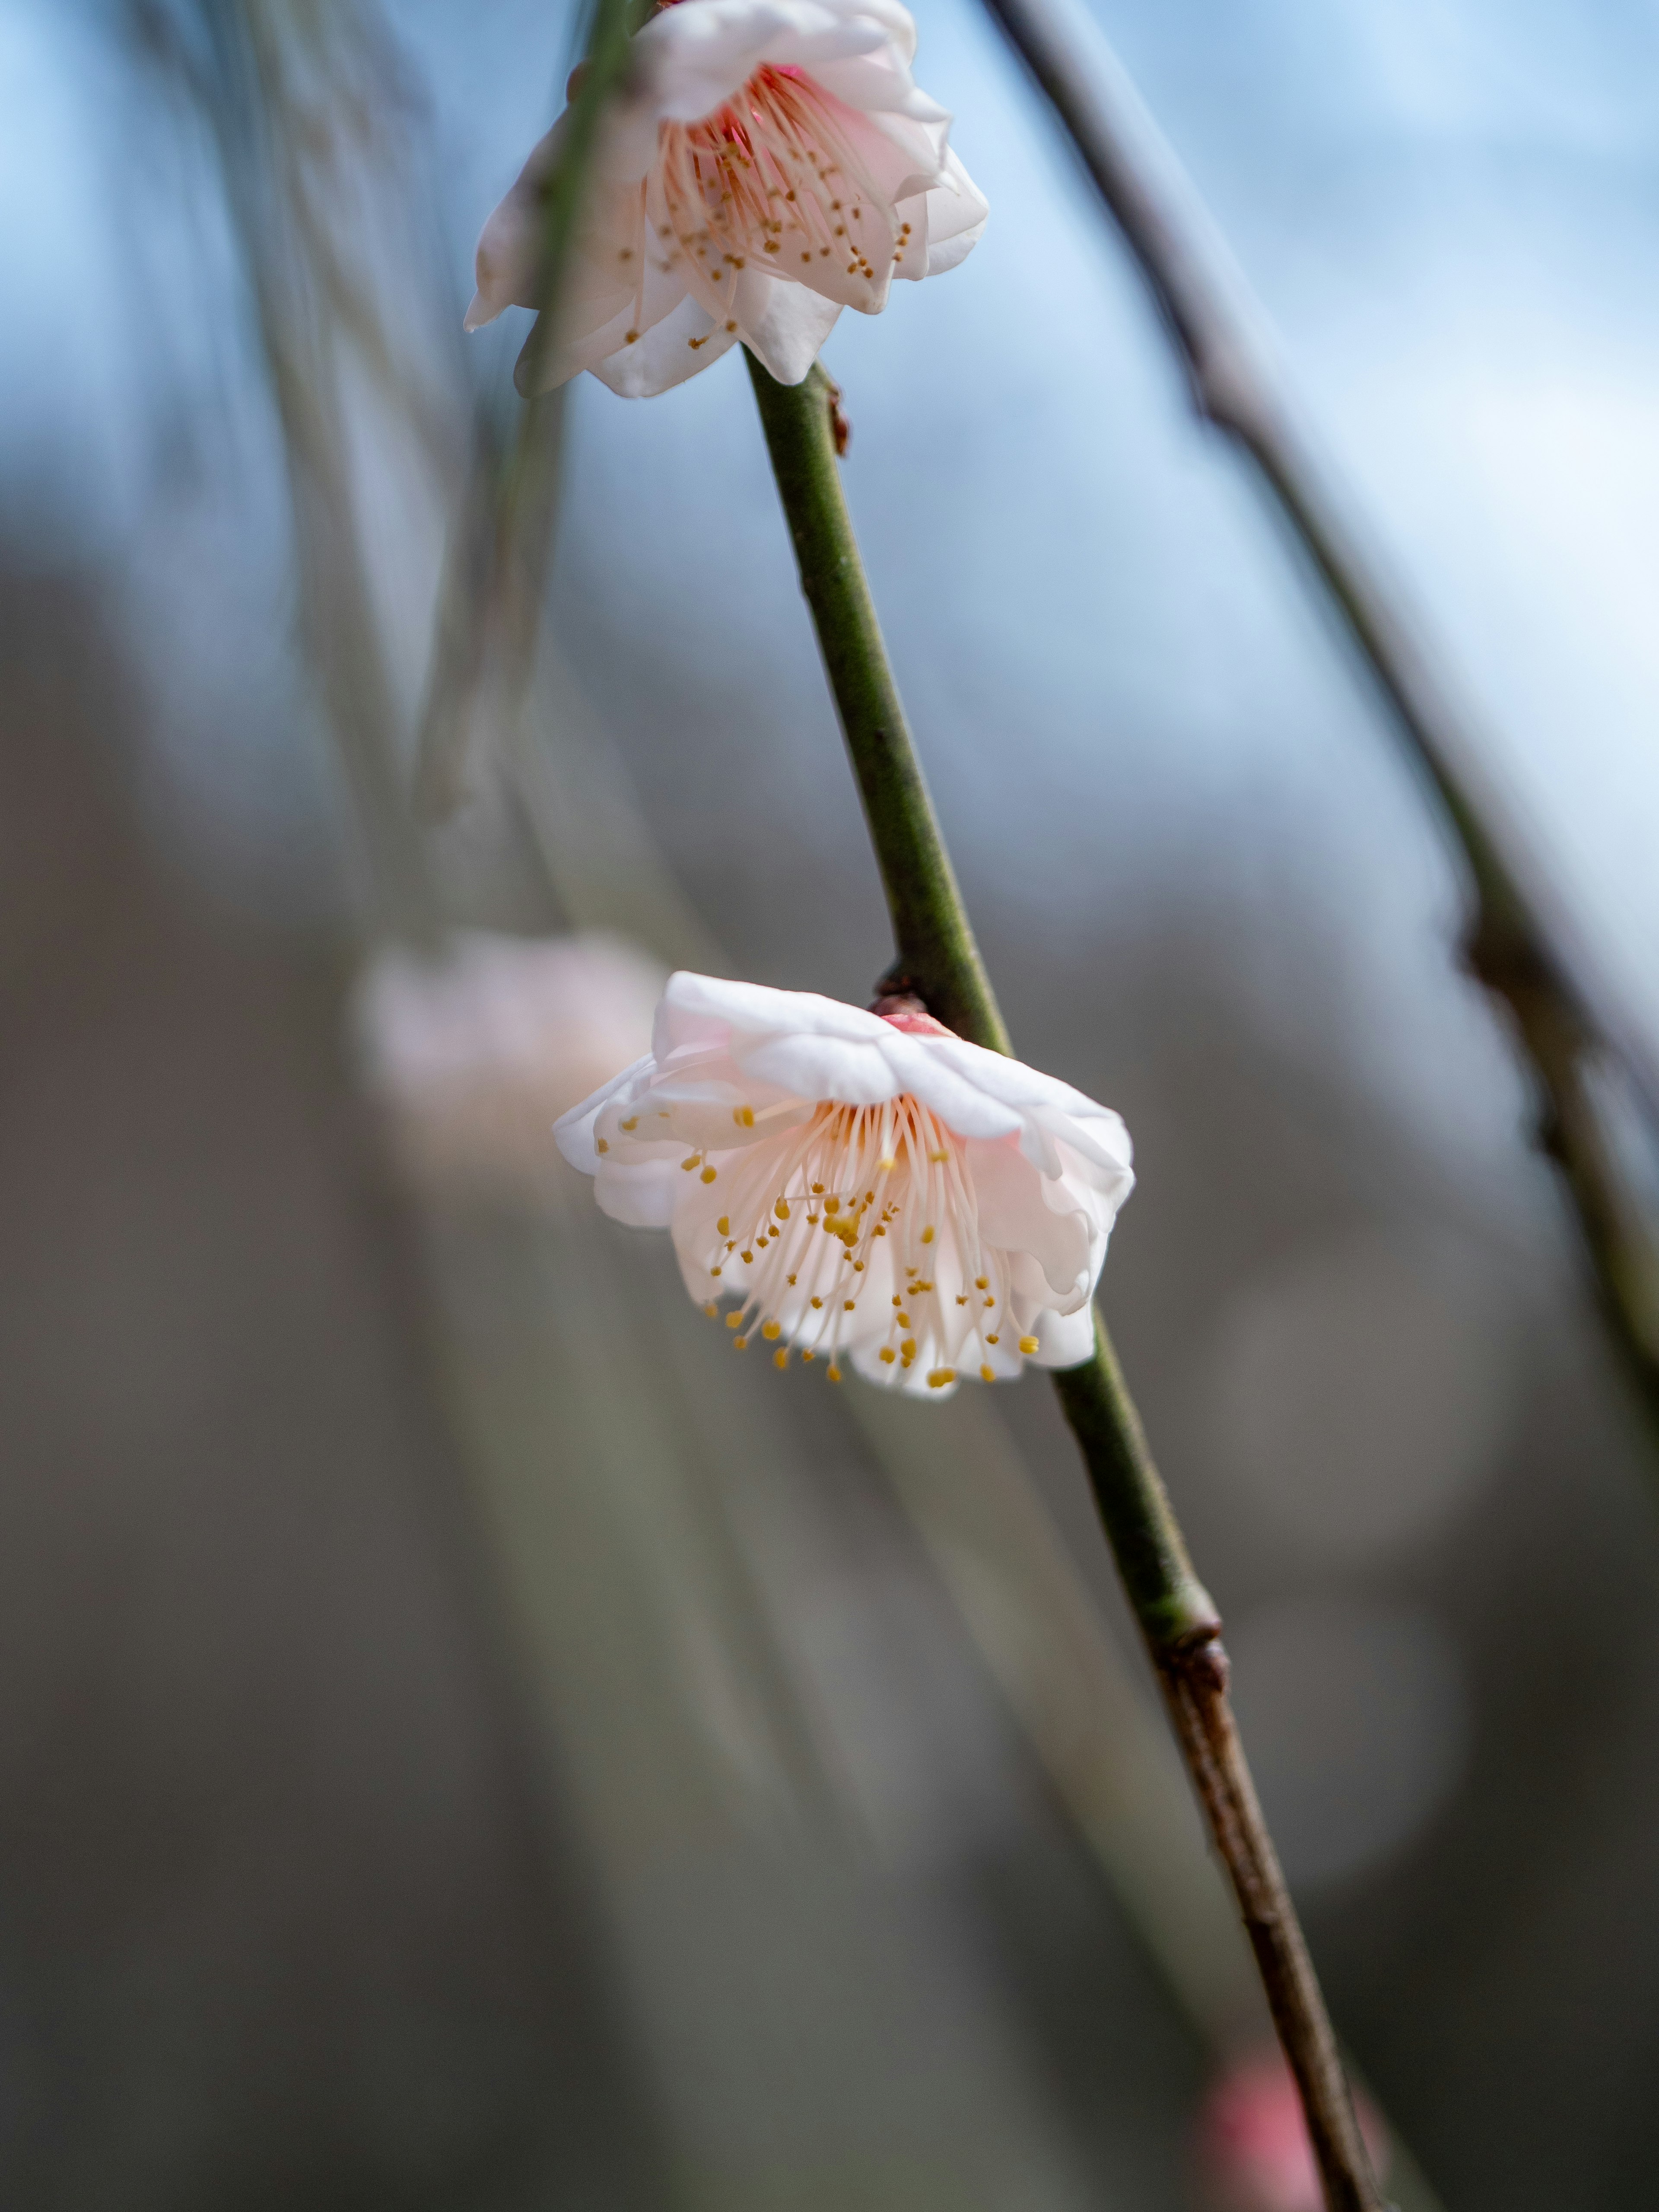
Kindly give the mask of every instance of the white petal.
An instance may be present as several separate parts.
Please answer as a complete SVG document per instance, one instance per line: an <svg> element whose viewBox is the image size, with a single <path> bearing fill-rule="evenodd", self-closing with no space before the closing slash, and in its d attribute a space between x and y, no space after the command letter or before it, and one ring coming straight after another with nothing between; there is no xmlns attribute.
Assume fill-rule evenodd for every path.
<svg viewBox="0 0 1659 2212"><path fill-rule="evenodd" d="M815 72L817 66L881 46L888 34L871 11L821 3L821 0L681 0L681 4L660 10L639 33L635 44L653 74L658 112L664 118L693 124L713 113L768 62Z"/></svg>
<svg viewBox="0 0 1659 2212"><path fill-rule="evenodd" d="M745 342L777 382L793 386L805 379L841 313L841 305L797 283L781 283L758 271L744 270L737 287L733 309Z"/></svg>
<svg viewBox="0 0 1659 2212"><path fill-rule="evenodd" d="M895 268L894 276L919 281L925 276L946 273L963 261L985 230L989 208L953 151L946 151L944 164L945 183L926 192L919 217L912 212L912 204L907 201L899 210L924 243L926 251L917 256L906 252L903 262Z"/></svg>
<svg viewBox="0 0 1659 2212"><path fill-rule="evenodd" d="M889 1058L904 1087L933 1109L957 1135L990 1140L1023 1133L1024 1124L1022 1115L978 1080L979 1071L973 1063L963 1065L946 1057L939 1048L939 1040L900 1032L890 1025ZM987 1060L1000 1060L1002 1055L986 1054Z"/></svg>
<svg viewBox="0 0 1659 2212"><path fill-rule="evenodd" d="M771 987L678 971L670 977L658 1015L653 1048L659 1060L678 1047L695 1042L723 1042L738 1031L753 1038L805 1032L879 1042L895 1034L890 1025L868 1012L815 993L786 991ZM718 5L720 0L698 0L698 4Z"/></svg>
<svg viewBox="0 0 1659 2212"><path fill-rule="evenodd" d="M619 1164L607 1158L599 1162L594 1192L601 1209L611 1218L630 1226L660 1229L670 1227L679 1194L680 1171L672 1159L650 1160L635 1164Z"/></svg>
<svg viewBox="0 0 1659 2212"><path fill-rule="evenodd" d="M589 364L604 383L623 398L652 397L678 385L719 358L736 343L736 332L717 326L701 303L684 294L667 318L643 331L638 342L623 345L605 358Z"/></svg>
<svg viewBox="0 0 1659 2212"><path fill-rule="evenodd" d="M571 1165L589 1175L597 1173L600 1158L594 1146L594 1126L602 1109L629 1086L647 1076L655 1063L649 1054L639 1059L562 1116L554 1125L553 1135L561 1152Z"/></svg>
<svg viewBox="0 0 1659 2212"><path fill-rule="evenodd" d="M1079 1366L1091 1358L1096 1346L1093 1304L1086 1302L1075 1311L1066 1315L1046 1310L1036 1316L1036 1331L1040 1346L1032 1358L1038 1365L1053 1370Z"/></svg>
<svg viewBox="0 0 1659 2212"><path fill-rule="evenodd" d="M541 187L556 160L565 126L563 117L532 149L515 181L486 222L475 253L477 291L464 325L471 331L493 320L509 305L535 305L534 288L542 234Z"/></svg>
<svg viewBox="0 0 1659 2212"><path fill-rule="evenodd" d="M981 1232L988 1243L1011 1252L1029 1255L1042 1271L1049 1299L1073 1305L1089 1294L1105 1249L1105 1239L1088 1212L1068 1199L1061 1185L1044 1181L1013 1145L971 1142L965 1147L965 1159L978 1200Z"/></svg>

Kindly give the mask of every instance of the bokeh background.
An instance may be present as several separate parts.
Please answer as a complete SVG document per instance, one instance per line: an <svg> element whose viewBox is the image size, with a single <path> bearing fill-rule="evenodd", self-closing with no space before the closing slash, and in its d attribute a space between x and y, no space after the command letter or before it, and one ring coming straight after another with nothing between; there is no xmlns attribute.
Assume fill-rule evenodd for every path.
<svg viewBox="0 0 1659 2212"><path fill-rule="evenodd" d="M862 1001L889 956L881 902L738 362L646 404L574 388L538 670L520 740L479 716L463 806L388 864L375 805L411 784L441 583L469 468L514 427L514 325L461 342L472 239L560 100L577 27L561 6L0 3L0 2196L21 2207L1183 2208L1210 2201L1196 2117L1215 2072L1260 2032L1066 1437L1041 1380L913 1413L738 1364L682 1299L665 1246L611 1231L505 1106L422 1091L363 989L401 866L451 924L510 939L605 930L537 969L548 1085L580 1096L676 960ZM1140 285L1005 52L970 0L923 0L920 68L994 214L965 267L835 331L825 354L855 428L845 482L938 805L1021 1053L1125 1112L1142 1181L1115 1238L1103 1298L1202 1571L1226 1612L1242 1725L1343 2034L1402 2143L1401 2200L1474 2212L1606 2212L1647 2201L1658 2018L1659 1463L1613 1376L1507 1041L1454 958L1461 881L1425 795L1255 489L1195 423ZM1449 657L1536 853L1634 1021L1659 1032L1659 629L1658 30L1633 3L1099 0L1098 18L1212 210L1336 467ZM295 425L322 393L334 466L295 461ZM270 220L271 179L294 173L310 227ZM328 641L379 682L331 684Z"/></svg>

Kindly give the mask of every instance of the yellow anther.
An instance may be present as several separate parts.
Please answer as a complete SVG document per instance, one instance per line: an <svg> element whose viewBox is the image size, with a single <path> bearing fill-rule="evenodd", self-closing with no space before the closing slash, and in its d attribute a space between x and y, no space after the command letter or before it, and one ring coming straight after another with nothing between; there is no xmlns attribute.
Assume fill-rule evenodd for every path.
<svg viewBox="0 0 1659 2212"><path fill-rule="evenodd" d="M908 1361L915 1356L917 1347L914 1339L907 1339L901 1344L900 1351Z"/></svg>
<svg viewBox="0 0 1659 2212"><path fill-rule="evenodd" d="M894 1349L890 1346L885 1346L881 1349L879 1356L884 1364L890 1364L894 1361L896 1355Z"/></svg>
<svg viewBox="0 0 1659 2212"><path fill-rule="evenodd" d="M717 1264L709 1270L712 1278L720 1278L722 1273L722 1268Z"/></svg>
<svg viewBox="0 0 1659 2212"><path fill-rule="evenodd" d="M959 1306L968 1304L968 1294L957 1294L956 1302Z"/></svg>
<svg viewBox="0 0 1659 2212"><path fill-rule="evenodd" d="M825 1198L823 1210L826 1215L832 1216L839 1212L841 1202L838 1195L832 1194Z"/></svg>
<svg viewBox="0 0 1659 2212"><path fill-rule="evenodd" d="M733 1339L733 1348L740 1352L744 1351L748 1348L749 1340L747 1337L740 1335Z"/></svg>
<svg viewBox="0 0 1659 2212"><path fill-rule="evenodd" d="M746 1264L751 1263L754 1256L752 1250L745 1250L741 1253L742 1261Z"/></svg>
<svg viewBox="0 0 1659 2212"><path fill-rule="evenodd" d="M763 1324L762 1334L769 1341L775 1341L781 1334L781 1325L775 1320L769 1320Z"/></svg>
<svg viewBox="0 0 1659 2212"><path fill-rule="evenodd" d="M886 1233L885 1226L878 1224L873 1231L873 1235L878 1237L884 1237Z"/></svg>
<svg viewBox="0 0 1659 2212"><path fill-rule="evenodd" d="M726 1317L726 1326L734 1331L742 1328L743 1317L740 1312L729 1314Z"/></svg>
<svg viewBox="0 0 1659 2212"><path fill-rule="evenodd" d="M607 1140L599 1137L596 1140L596 1150L600 1153L608 1152L610 1147Z"/></svg>
<svg viewBox="0 0 1659 2212"><path fill-rule="evenodd" d="M718 1317L719 1310L715 1301L710 1300L705 1304L703 1310L706 1315L710 1318Z"/></svg>
<svg viewBox="0 0 1659 2212"><path fill-rule="evenodd" d="M787 1284L791 1286L795 1286L798 1278L796 1273L792 1273L787 1276Z"/></svg>
<svg viewBox="0 0 1659 2212"><path fill-rule="evenodd" d="M637 1127L639 1120L638 1115L622 1121L620 1127L623 1132L630 1133Z"/></svg>
<svg viewBox="0 0 1659 2212"><path fill-rule="evenodd" d="M809 1212L806 1218L810 1225L817 1225L819 1217L817 1213Z"/></svg>
<svg viewBox="0 0 1659 2212"><path fill-rule="evenodd" d="M912 1325L908 1316L902 1311L896 1316L896 1324L902 1328L908 1329Z"/></svg>
<svg viewBox="0 0 1659 2212"><path fill-rule="evenodd" d="M850 1312L855 1310L855 1301L851 1299L843 1300L843 1310Z"/></svg>
<svg viewBox="0 0 1659 2212"><path fill-rule="evenodd" d="M988 1295L983 1301L983 1305L986 1310L989 1310L994 1308L996 1301L994 1296Z"/></svg>
<svg viewBox="0 0 1659 2212"><path fill-rule="evenodd" d="M825 1187L820 1182L814 1182L811 1188L814 1195L823 1195Z"/></svg>
<svg viewBox="0 0 1659 2212"><path fill-rule="evenodd" d="M854 1272L864 1272L866 1264L861 1261L853 1261Z"/></svg>
<svg viewBox="0 0 1659 2212"><path fill-rule="evenodd" d="M982 1292L988 1288L988 1278L982 1275L975 1279L975 1287Z"/></svg>
<svg viewBox="0 0 1659 2212"><path fill-rule="evenodd" d="M903 1302L899 1295L895 1294L892 1298L891 1303L896 1309L900 1307Z"/></svg>
<svg viewBox="0 0 1659 2212"><path fill-rule="evenodd" d="M930 1152L928 1159L934 1164L948 1164L951 1156L947 1151L940 1150Z"/></svg>
<svg viewBox="0 0 1659 2212"><path fill-rule="evenodd" d="M787 1366L788 1352L787 1348L781 1347L774 1354L774 1365L781 1371Z"/></svg>
<svg viewBox="0 0 1659 2212"><path fill-rule="evenodd" d="M752 1127L755 1124L754 1110L750 1105L742 1105L732 1109L732 1118L735 1125L744 1127Z"/></svg>
<svg viewBox="0 0 1659 2212"><path fill-rule="evenodd" d="M980 1371L981 1380L988 1383L996 1380L994 1370L988 1364L981 1364Z"/></svg>
<svg viewBox="0 0 1659 2212"><path fill-rule="evenodd" d="M893 1155L882 1156L878 1164L879 1171L884 1174L893 1171L896 1165L896 1159Z"/></svg>
<svg viewBox="0 0 1659 2212"><path fill-rule="evenodd" d="M949 1367L933 1370L927 1377L930 1389L941 1389L956 1381L956 1371Z"/></svg>
<svg viewBox="0 0 1659 2212"><path fill-rule="evenodd" d="M994 1333L988 1335L986 1340L989 1345L995 1345L999 1343L1000 1340L998 1334Z"/></svg>
<svg viewBox="0 0 1659 2212"><path fill-rule="evenodd" d="M774 1212L778 1220L787 1220L790 1217L790 1208L787 1199L781 1197L775 1203Z"/></svg>
<svg viewBox="0 0 1659 2212"><path fill-rule="evenodd" d="M933 1225L926 1226L921 1234L921 1243L925 1245L932 1243L934 1239L935 1231Z"/></svg>
<svg viewBox="0 0 1659 2212"><path fill-rule="evenodd" d="M729 1216L722 1215L717 1222L717 1233L723 1237L729 1236L730 1231Z"/></svg>
<svg viewBox="0 0 1659 2212"><path fill-rule="evenodd" d="M696 1168L700 1163L700 1156L695 1155L684 1159L682 1163L682 1169L688 1171Z"/></svg>
<svg viewBox="0 0 1659 2212"><path fill-rule="evenodd" d="M711 1165L706 1165L702 1171L701 1180L705 1185L712 1183L716 1179L717 1170Z"/></svg>
<svg viewBox="0 0 1659 2212"><path fill-rule="evenodd" d="M804 1364L812 1363L816 1356L813 1351L810 1349L804 1349L801 1354Z"/></svg>
<svg viewBox="0 0 1659 2212"><path fill-rule="evenodd" d="M810 1304L812 1310L821 1310L823 1303L820 1297L814 1296L810 1298Z"/></svg>
<svg viewBox="0 0 1659 2212"><path fill-rule="evenodd" d="M831 1364L827 1370L828 1380L834 1383L840 1383L843 1379L842 1371L837 1365Z"/></svg>
<svg viewBox="0 0 1659 2212"><path fill-rule="evenodd" d="M1038 1339L1033 1335L1024 1335L1018 1340L1021 1353L1028 1356L1036 1353L1038 1349Z"/></svg>

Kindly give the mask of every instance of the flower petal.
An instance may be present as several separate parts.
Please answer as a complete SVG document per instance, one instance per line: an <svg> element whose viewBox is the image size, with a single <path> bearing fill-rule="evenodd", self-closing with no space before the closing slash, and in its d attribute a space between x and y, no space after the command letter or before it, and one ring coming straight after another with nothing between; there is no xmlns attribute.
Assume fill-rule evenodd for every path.
<svg viewBox="0 0 1659 2212"><path fill-rule="evenodd" d="M1093 1303L1086 1302L1072 1313L1064 1314L1046 1309L1036 1316L1035 1328L1039 1348L1032 1357L1036 1364L1048 1369L1064 1369L1080 1365L1092 1357L1096 1342Z"/></svg>
<svg viewBox="0 0 1659 2212"><path fill-rule="evenodd" d="M809 373L841 312L841 304L799 283L779 282L758 271L744 270L738 284L732 309L745 342L775 380L787 386L799 385Z"/></svg>
<svg viewBox="0 0 1659 2212"><path fill-rule="evenodd" d="M612 390L624 398L653 397L683 382L727 351L736 341L737 331L717 326L700 301L685 294L665 319L642 331L638 342L624 344L588 366Z"/></svg>
<svg viewBox="0 0 1659 2212"><path fill-rule="evenodd" d="M647 1054L629 1066L579 1104L567 1112L554 1124L553 1135L560 1151L569 1164L591 1176L598 1171L600 1159L594 1145L594 1126L602 1109L617 1095L647 1075L654 1066L653 1055Z"/></svg>
<svg viewBox="0 0 1659 2212"><path fill-rule="evenodd" d="M595 1178L595 1194L601 1209L611 1218L629 1226L659 1229L671 1227L678 1198L679 1170L672 1158L623 1164L605 1159L599 1163Z"/></svg>
<svg viewBox="0 0 1659 2212"><path fill-rule="evenodd" d="M920 220L911 213L913 203L906 200L898 211L912 223L924 250L915 254L906 249L902 261L895 267L894 276L915 281L947 272L965 259L983 233L988 218L988 204L975 186L955 153L947 149L944 162L945 184L927 191L922 199Z"/></svg>

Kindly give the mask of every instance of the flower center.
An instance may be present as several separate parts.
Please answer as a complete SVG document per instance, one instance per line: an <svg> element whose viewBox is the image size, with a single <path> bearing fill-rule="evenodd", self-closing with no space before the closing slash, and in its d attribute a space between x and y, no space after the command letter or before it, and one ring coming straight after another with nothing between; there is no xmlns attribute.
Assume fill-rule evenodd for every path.
<svg viewBox="0 0 1659 2212"><path fill-rule="evenodd" d="M743 1303L725 1318L742 1350L757 1326L783 1367L792 1342L807 1360L827 1356L831 1380L841 1380L838 1356L848 1346L870 1350L897 1377L919 1362L933 1388L954 1382L958 1362L971 1356L986 1381L1018 1365L1000 1324L1007 1319L1008 1255L981 1243L974 1187L964 1169L962 1144L927 1107L909 1096L866 1109L822 1103L805 1123L722 1160L722 1213L700 1223L695 1235L714 1292L705 1310L715 1316L718 1297L734 1288ZM1018 1340L1021 1352L1036 1350L1035 1339Z"/></svg>
<svg viewBox="0 0 1659 2212"><path fill-rule="evenodd" d="M664 219L656 217L659 236L675 241L707 306L721 314L732 308L740 273L749 266L803 281L846 305L878 305L891 264L902 261L911 235L860 161L829 95L794 68L767 65L759 70L732 100L694 125L664 123L659 143Z"/></svg>

